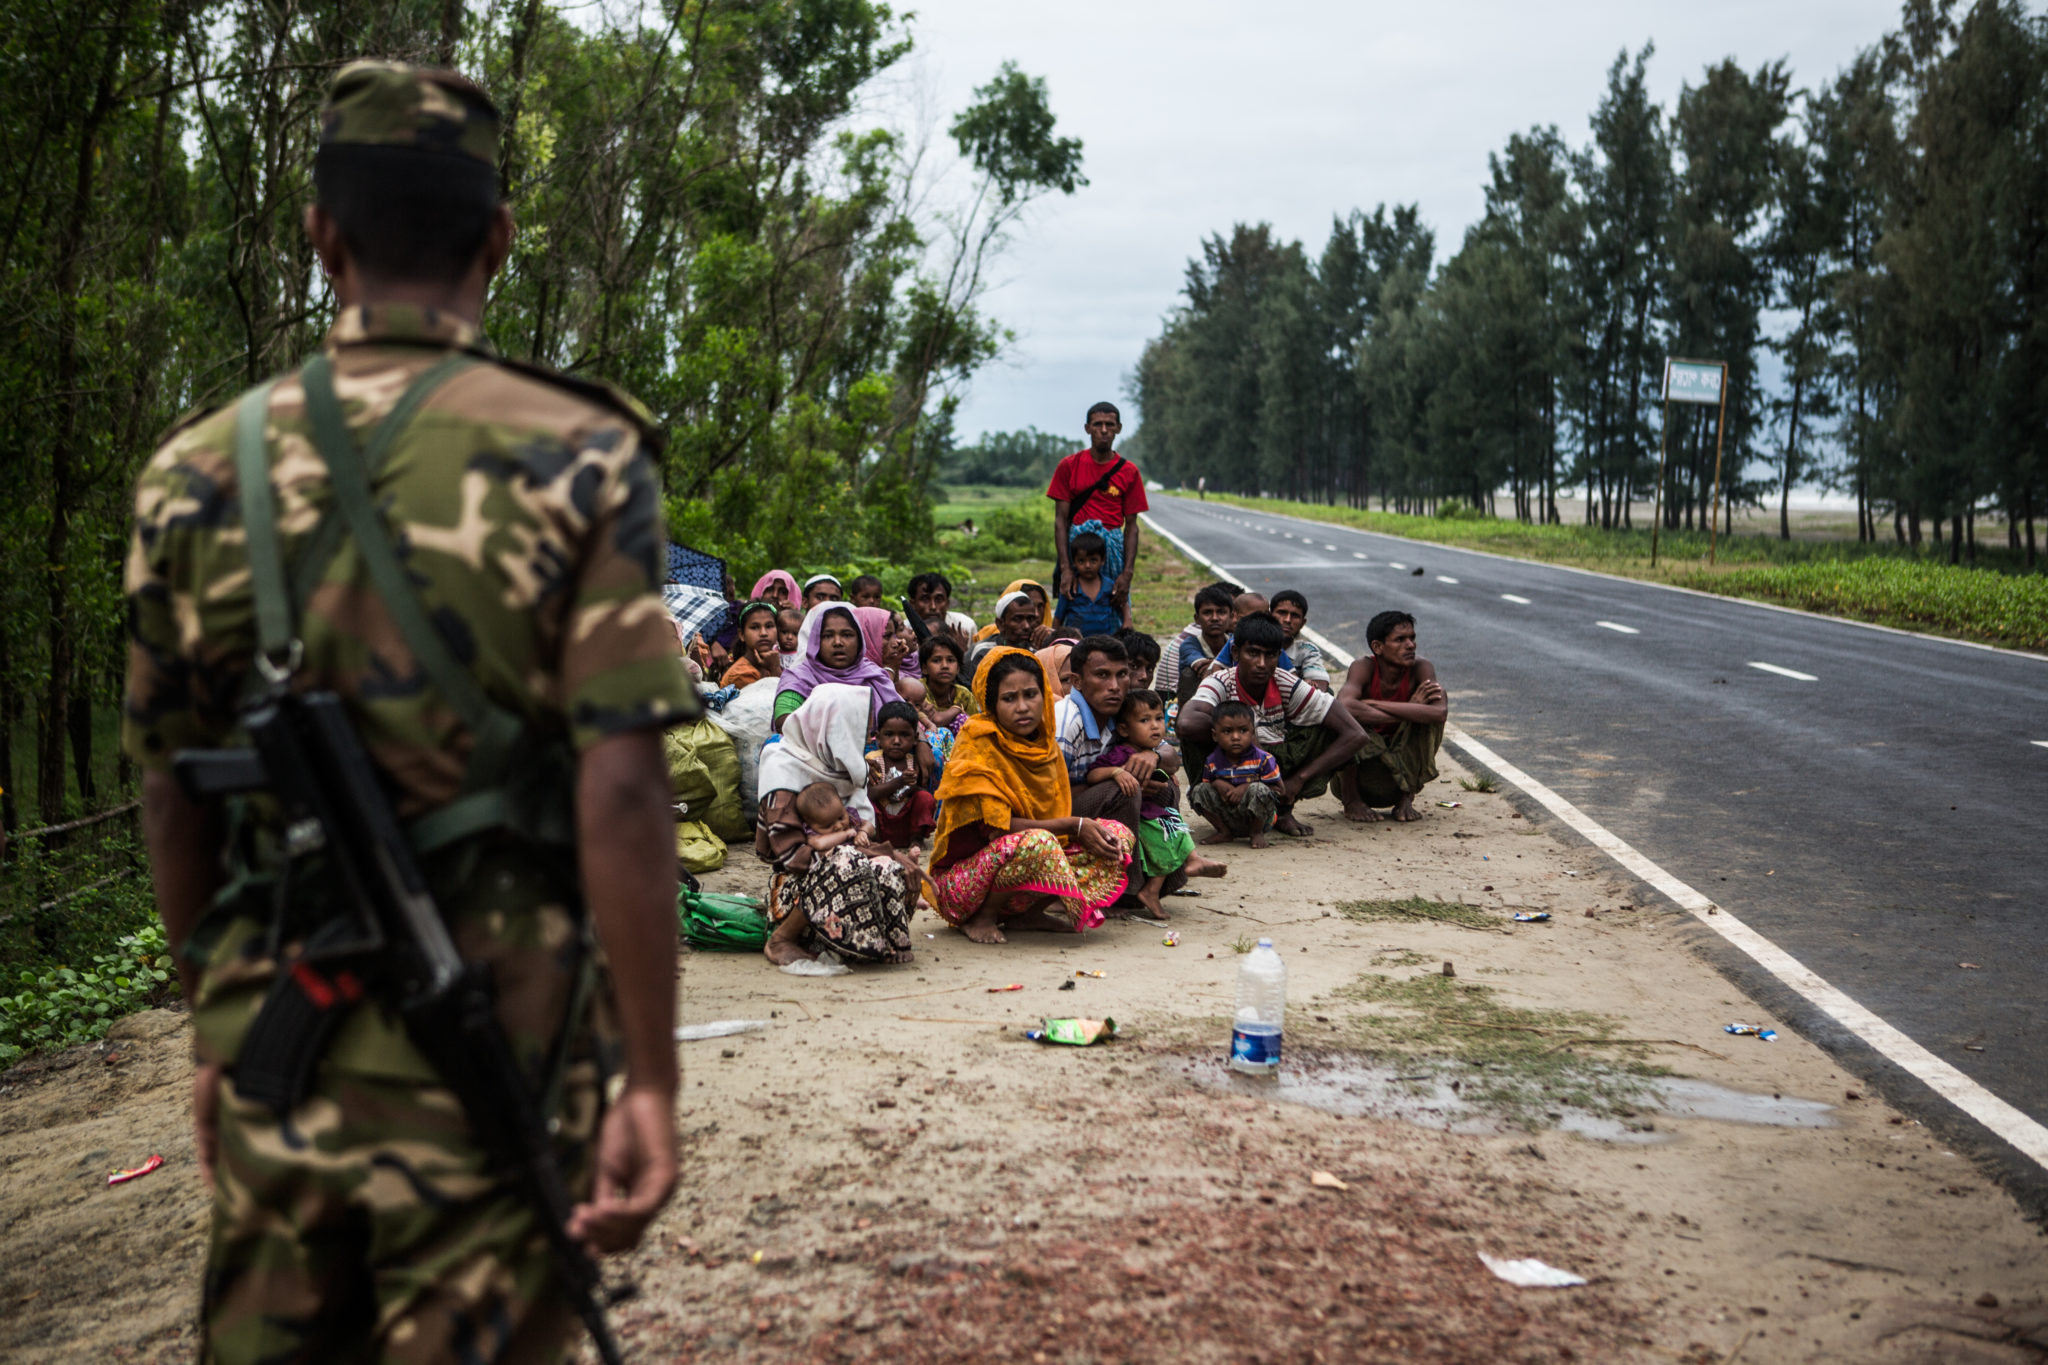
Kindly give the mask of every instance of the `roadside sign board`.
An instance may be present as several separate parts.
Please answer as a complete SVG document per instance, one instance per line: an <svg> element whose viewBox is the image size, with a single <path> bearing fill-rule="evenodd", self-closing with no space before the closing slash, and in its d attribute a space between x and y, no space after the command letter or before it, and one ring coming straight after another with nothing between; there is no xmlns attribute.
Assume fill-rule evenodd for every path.
<svg viewBox="0 0 2048 1365"><path fill-rule="evenodd" d="M1722 362L1669 359L1666 366L1664 398L1666 402L1717 405L1721 402L1725 368Z"/></svg>

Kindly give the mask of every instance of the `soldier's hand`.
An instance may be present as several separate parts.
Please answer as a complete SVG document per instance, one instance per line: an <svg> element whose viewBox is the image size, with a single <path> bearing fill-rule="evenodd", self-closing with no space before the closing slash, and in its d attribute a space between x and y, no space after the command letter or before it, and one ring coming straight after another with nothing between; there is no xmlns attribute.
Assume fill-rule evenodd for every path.
<svg viewBox="0 0 2048 1365"><path fill-rule="evenodd" d="M216 1186L214 1169L218 1154L217 1110L222 1067L218 1064L203 1064L197 1068L194 1076L192 1100L196 1155L202 1179L210 1192Z"/></svg>
<svg viewBox="0 0 2048 1365"><path fill-rule="evenodd" d="M574 1208L568 1225L571 1236L585 1243L595 1255L631 1250L673 1192L677 1176L672 1094L659 1088L628 1086L617 1105L606 1113L599 1135L596 1176L591 1200Z"/></svg>

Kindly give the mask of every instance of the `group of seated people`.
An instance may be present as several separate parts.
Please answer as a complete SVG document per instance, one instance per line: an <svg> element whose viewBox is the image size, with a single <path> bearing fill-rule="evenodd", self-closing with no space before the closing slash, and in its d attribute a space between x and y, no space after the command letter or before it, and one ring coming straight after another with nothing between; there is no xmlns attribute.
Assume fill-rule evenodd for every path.
<svg viewBox="0 0 2048 1365"><path fill-rule="evenodd" d="M880 581L816 576L801 585L781 570L765 575L738 616L731 657L721 660L694 641L691 652L709 684L732 689L774 683L771 731L759 754L755 853L772 866L770 961L786 966L827 952L846 961L909 961L909 924L920 897L975 943L998 943L1015 930L1089 931L1113 916L1168 920L1162 898L1228 869L1198 851L1181 798L1212 827L1203 846L1311 832L1294 812L1299 801L1334 788L1350 819L1416 819L1413 797L1433 776L1448 703L1429 663L1416 656L1413 617L1384 611L1367 627L1372 653L1354 663L1337 686L1304 629L1309 604L1299 592L1265 598L1217 583L1196 594L1194 620L1163 652L1152 638L1129 628L1127 603L1070 624L1070 602L1027 580L1007 585L986 627L952 609L950 582L934 573L912 579L901 614L883 605ZM1077 543L1074 576L1089 587Z"/></svg>

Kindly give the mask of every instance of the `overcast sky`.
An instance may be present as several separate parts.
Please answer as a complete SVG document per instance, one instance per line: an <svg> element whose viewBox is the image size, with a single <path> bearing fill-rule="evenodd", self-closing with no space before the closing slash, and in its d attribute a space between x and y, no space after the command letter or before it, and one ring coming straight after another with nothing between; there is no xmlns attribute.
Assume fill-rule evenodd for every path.
<svg viewBox="0 0 2048 1365"><path fill-rule="evenodd" d="M1336 213L1415 201L1436 233L1440 261L1481 211L1488 156L1514 131L1554 123L1573 147L1590 141L1588 122L1616 53L1655 40L1651 88L1666 110L1708 64L1732 55L1746 67L1787 58L1796 86L1823 82L1895 24L1900 7L1889 0L1723 0L1715 4L1628 3L1618 0L1369 3L1293 0L1256 5L1205 0L1040 0L1027 6L975 0L911 0L916 54L901 73L902 88L921 91L943 124L1007 58L1047 81L1061 132L1083 138L1089 188L1041 207L1008 256L987 305L1019 338L1009 357L976 377L958 424L962 437L1031 426L1079 434L1086 407L1101 397L1124 403L1126 377L1176 295L1201 239L1241 221L1265 221L1318 253Z"/></svg>

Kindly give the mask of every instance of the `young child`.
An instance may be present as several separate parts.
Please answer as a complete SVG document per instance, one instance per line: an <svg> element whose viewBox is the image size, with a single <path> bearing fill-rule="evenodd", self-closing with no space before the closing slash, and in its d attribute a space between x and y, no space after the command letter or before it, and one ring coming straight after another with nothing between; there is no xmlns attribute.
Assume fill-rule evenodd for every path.
<svg viewBox="0 0 2048 1365"><path fill-rule="evenodd" d="M1172 788L1164 778L1155 778L1141 795L1140 824L1136 832L1139 870L1145 878L1136 893L1154 919L1167 920L1160 891L1167 876L1183 867L1189 876L1224 876L1228 866L1194 854L1192 834L1178 810L1161 800ZM1159 694L1146 688L1127 695L1116 720L1117 742L1104 750L1089 766L1088 784L1117 780L1114 775L1137 752L1157 752L1164 746L1166 727L1164 704Z"/></svg>
<svg viewBox="0 0 2048 1365"><path fill-rule="evenodd" d="M853 579L847 586L848 597L855 606L880 607L884 585L878 577L863 574Z"/></svg>
<svg viewBox="0 0 2048 1365"><path fill-rule="evenodd" d="M778 611L776 618L779 638L778 643L780 653L785 656L785 663L792 662L797 650L797 640L803 618L803 611L794 607L784 607Z"/></svg>
<svg viewBox="0 0 2048 1365"><path fill-rule="evenodd" d="M828 859L857 859L863 857L878 864L900 866L913 881L922 876L916 850L891 849L864 855L850 845L862 833L853 815L830 783L816 782L798 791L794 808L806 831L806 843L814 854L813 867Z"/></svg>
<svg viewBox="0 0 2048 1365"><path fill-rule="evenodd" d="M1226 701L1215 708L1211 730L1216 745L1204 765L1200 782L1191 788L1190 803L1216 830L1200 842L1205 845L1223 844L1247 835L1254 849L1268 847L1266 835L1279 814L1282 775L1274 757L1254 743L1256 713L1242 701Z"/></svg>
<svg viewBox="0 0 2048 1365"><path fill-rule="evenodd" d="M1062 625L1074 627L1081 635L1112 635L1129 624L1128 604L1120 606L1112 601L1115 584L1104 575L1107 558L1106 543L1101 535L1091 530L1074 535L1069 548L1070 575L1058 600L1055 619Z"/></svg>
<svg viewBox="0 0 2048 1365"><path fill-rule="evenodd" d="M1147 633L1131 627L1115 633L1115 637L1124 644L1130 659L1130 677L1134 686L1147 685L1154 674L1161 658L1161 650L1158 641Z"/></svg>
<svg viewBox="0 0 2048 1365"><path fill-rule="evenodd" d="M929 748L920 742L917 713L908 702L894 701L883 706L877 716L875 735L876 748L866 755L870 773L867 791L876 809L876 834L897 849L918 852L937 825L937 805L932 793L921 788L935 758Z"/></svg>
<svg viewBox="0 0 2048 1365"><path fill-rule="evenodd" d="M956 734L969 716L977 710L971 688L958 682L962 661L960 644L948 635L933 634L918 649L919 666L927 689L923 715L932 726Z"/></svg>

